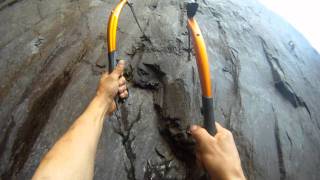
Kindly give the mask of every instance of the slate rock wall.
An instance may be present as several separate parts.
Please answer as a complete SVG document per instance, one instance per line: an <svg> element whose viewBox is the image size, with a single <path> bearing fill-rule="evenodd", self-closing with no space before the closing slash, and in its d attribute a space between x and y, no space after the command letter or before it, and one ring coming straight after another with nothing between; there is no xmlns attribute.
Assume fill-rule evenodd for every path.
<svg viewBox="0 0 320 180"><path fill-rule="evenodd" d="M301 35L282 19L266 9L254 0L202 0L196 17L199 23L206 42L210 61L215 101L216 120L233 132L246 176L250 179L317 179L320 174L320 108L320 56ZM68 128L76 117L79 116L94 95L100 74L107 69L105 34L107 18L116 1L106 0L54 0L1 0L0 5L0 85L0 169L1 179L30 179L41 158L53 144ZM186 132L189 124L202 124L200 109L201 99L200 86L193 51L189 50L184 1L153 0L135 1L134 3L138 18L147 37L143 37L127 7L122 11L118 32L118 45L121 58L128 60L129 64L126 74L130 83L130 98L113 116L106 119L96 158L95 179L196 179L205 178L204 174L194 166L193 142Z"/></svg>

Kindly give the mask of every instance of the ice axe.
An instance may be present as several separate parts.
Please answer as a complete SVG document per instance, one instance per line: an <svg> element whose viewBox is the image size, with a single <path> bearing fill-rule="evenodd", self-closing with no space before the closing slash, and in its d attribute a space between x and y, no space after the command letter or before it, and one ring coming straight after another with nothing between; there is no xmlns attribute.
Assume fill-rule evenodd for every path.
<svg viewBox="0 0 320 180"><path fill-rule="evenodd" d="M109 68L109 72L112 72L116 65L117 55L117 34L118 22L120 14L124 6L127 4L130 8L132 12L134 18L138 26L144 37L146 37L140 25L133 7L133 4L128 0L120 0L120 1L117 5L111 12L111 13L109 17L107 31L107 36L108 52Z"/></svg>
<svg viewBox="0 0 320 180"><path fill-rule="evenodd" d="M216 130L215 123L213 107L213 99L211 86L210 69L206 47L201 31L197 22L194 17L197 11L198 7L198 3L187 3L187 17L188 15L187 25L188 29L191 34L193 41L195 51L196 55L196 59L201 86L202 94L202 111L204 118L204 126L208 132L212 135L216 135Z"/></svg>
<svg viewBox="0 0 320 180"><path fill-rule="evenodd" d="M118 23L119 17L124 6L127 4L130 8L134 18L139 28L143 35L143 37L147 37L146 36L140 25L133 7L133 4L128 0L120 0L120 1L112 11L109 17L107 31L107 36L108 52L109 72L110 74L116 66L117 62L117 33ZM117 102L123 103L124 101L125 100L117 98L115 99L119 99L115 102L119 103ZM118 108L118 103L117 106Z"/></svg>

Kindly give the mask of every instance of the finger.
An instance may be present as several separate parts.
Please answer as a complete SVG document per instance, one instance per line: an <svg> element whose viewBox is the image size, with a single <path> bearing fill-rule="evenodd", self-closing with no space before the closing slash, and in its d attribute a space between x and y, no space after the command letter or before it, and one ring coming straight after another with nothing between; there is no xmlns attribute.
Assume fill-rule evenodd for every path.
<svg viewBox="0 0 320 180"><path fill-rule="evenodd" d="M125 85L126 83L126 79L122 76L119 80L119 86Z"/></svg>
<svg viewBox="0 0 320 180"><path fill-rule="evenodd" d="M212 136L205 130L205 129L195 125L193 125L192 127L191 125L190 131L192 136L196 141L197 143L202 144L200 143L205 143L206 140Z"/></svg>
<svg viewBox="0 0 320 180"><path fill-rule="evenodd" d="M120 75L121 77L125 67L125 62L124 60L120 60L117 65L116 67L111 74L111 76L113 76L115 78L119 79Z"/></svg>
<svg viewBox="0 0 320 180"><path fill-rule="evenodd" d="M128 97L128 91L126 91L124 92L119 95L120 97L120 98L124 99Z"/></svg>
<svg viewBox="0 0 320 180"><path fill-rule="evenodd" d="M218 133L221 132L222 132L226 129L224 128L217 122L215 122L215 125Z"/></svg>
<svg viewBox="0 0 320 180"><path fill-rule="evenodd" d="M119 88L119 92L120 94L126 91L127 89L126 85L121 86Z"/></svg>
<svg viewBox="0 0 320 180"><path fill-rule="evenodd" d="M102 74L101 79L104 79L108 77L109 73L107 72L106 72Z"/></svg>

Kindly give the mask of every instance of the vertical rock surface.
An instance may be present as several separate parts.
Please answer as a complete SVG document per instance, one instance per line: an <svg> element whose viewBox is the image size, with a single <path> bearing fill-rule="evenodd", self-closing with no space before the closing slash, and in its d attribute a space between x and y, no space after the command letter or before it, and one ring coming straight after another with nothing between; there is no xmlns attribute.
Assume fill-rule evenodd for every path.
<svg viewBox="0 0 320 180"><path fill-rule="evenodd" d="M266 9L254 0L202 0L196 17L206 41L212 73L216 119L233 132L240 154L245 173L248 179L317 179L320 175L320 56L299 33L283 20ZM117 1L105 0L0 0L0 7L0 105L0 179L30 179L41 158L83 110L94 95L100 74L107 69L105 34L107 17ZM200 86L193 51L189 52L185 5L183 1L173 0L135 0L134 4L138 18L148 38L142 36L128 8L124 9L119 22L118 37L120 57L129 61L127 74L130 85L130 97L115 115L106 119L96 158L95 179L137 179L200 179L202 175L194 172L193 140L185 133L190 124L201 124L200 101Z"/></svg>

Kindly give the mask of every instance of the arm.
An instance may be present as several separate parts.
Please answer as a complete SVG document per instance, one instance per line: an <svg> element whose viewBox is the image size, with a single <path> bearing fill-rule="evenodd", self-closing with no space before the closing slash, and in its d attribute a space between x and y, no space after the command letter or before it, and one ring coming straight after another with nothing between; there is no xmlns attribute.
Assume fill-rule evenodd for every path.
<svg viewBox="0 0 320 180"><path fill-rule="evenodd" d="M33 177L34 180L41 179L93 179L94 163L97 146L101 134L105 116L112 113L115 109L115 104L114 99L119 91L121 99L128 96L125 79L121 77L124 67L124 62L121 60L115 70L109 75L107 73L102 76L100 82L96 95L83 113L76 120L65 134L59 139L42 160Z"/></svg>
<svg viewBox="0 0 320 180"><path fill-rule="evenodd" d="M210 175L211 179L228 180L242 180L246 179L244 175L242 170L240 158L235 144L232 133L228 130L224 128L218 123L216 123L217 133L214 137L209 134L206 130L200 127L196 126L192 126L190 129L192 135L196 142L197 156L198 159Z"/></svg>

